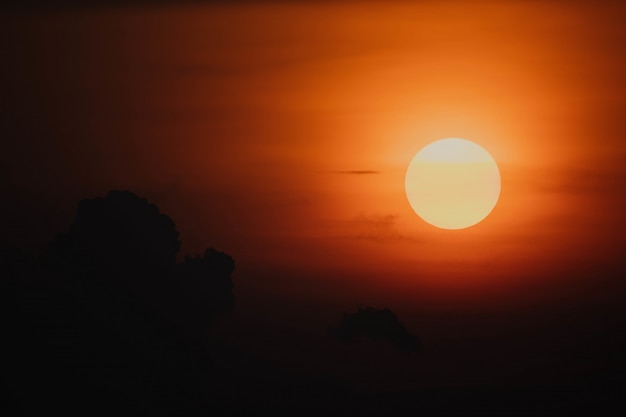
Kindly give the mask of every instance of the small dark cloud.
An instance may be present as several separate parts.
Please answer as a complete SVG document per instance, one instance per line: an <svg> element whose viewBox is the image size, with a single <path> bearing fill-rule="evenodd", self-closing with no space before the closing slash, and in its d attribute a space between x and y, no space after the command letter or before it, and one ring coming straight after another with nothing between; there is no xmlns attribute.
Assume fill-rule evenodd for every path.
<svg viewBox="0 0 626 417"><path fill-rule="evenodd" d="M331 172L337 174L356 175L363 175L376 174L380 174L380 171L372 170L344 170L340 171L333 171Z"/></svg>
<svg viewBox="0 0 626 417"><path fill-rule="evenodd" d="M338 326L329 328L329 335L336 340L345 343L352 343L367 339L375 341L387 341L391 343L401 350L408 352L415 352L419 351L419 343L417 339L413 334L409 333L394 313L388 308L380 309L369 307L360 307L356 313L344 313L343 317Z"/></svg>
<svg viewBox="0 0 626 417"><path fill-rule="evenodd" d="M365 239L379 241L384 241L394 239L398 239L402 237L396 227L397 216L392 214L380 215L369 215L361 214L355 218L353 222L356 229L356 238L361 239Z"/></svg>

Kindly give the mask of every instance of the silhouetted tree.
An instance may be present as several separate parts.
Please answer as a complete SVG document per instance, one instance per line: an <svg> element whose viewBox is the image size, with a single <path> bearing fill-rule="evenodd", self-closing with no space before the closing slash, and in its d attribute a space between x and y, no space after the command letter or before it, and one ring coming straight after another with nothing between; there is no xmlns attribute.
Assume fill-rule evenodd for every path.
<svg viewBox="0 0 626 417"><path fill-rule="evenodd" d="M183 263L176 265L176 256L180 247L179 234L172 219L160 212L156 206L128 191L111 191L103 198L85 199L79 203L77 213L68 233L59 235L42 253L41 263L45 270L57 275L56 279L70 281L75 292L98 281L100 289L111 288L107 293L118 296L125 292L140 297L183 326L199 326L209 323L215 314L228 311L234 303L231 275L234 270L234 262L230 256L212 249L207 249L202 256L187 257Z"/></svg>
<svg viewBox="0 0 626 417"><path fill-rule="evenodd" d="M115 272L138 269L142 271L171 269L176 264L176 256L180 247L179 235L174 223L168 216L161 214L156 206L128 191L111 191L103 198L84 199L79 203L76 215L68 233L58 236L51 249L44 253L45 266L54 268L69 263L89 264L97 268Z"/></svg>
<svg viewBox="0 0 626 417"><path fill-rule="evenodd" d="M409 333L393 312L389 308L382 309L378 309L371 307L362 307L355 313L344 313L342 320L337 327L330 327L329 332L330 336L339 341L346 343L355 342L365 338L377 341L380 340L385 340L390 342L403 351L411 352L415 352L419 350L418 342L415 336Z"/></svg>
<svg viewBox="0 0 626 417"><path fill-rule="evenodd" d="M234 260L228 255L209 247L202 255L186 256L184 262L178 265L178 272L181 278L184 282L184 286L193 290L193 294L203 305L211 316L229 311L233 308L234 303L233 286L231 275L235 268Z"/></svg>
<svg viewBox="0 0 626 417"><path fill-rule="evenodd" d="M41 252L38 270L34 265L27 280L12 273L20 297L15 310L21 312L19 327L22 331L19 345L14 349L25 383L23 403L27 414L38 415L51 410L73 415L110 415L115 412L157 415L186 415L205 414L216 405L217 398L209 395L214 391L215 374L204 335L206 326L216 314L230 310L234 301L231 276L235 263L229 255L208 248L202 256L189 257L178 265L175 259L181 245L174 222L154 205L128 191L111 191L105 197L82 200L68 232L59 235ZM23 267L17 255L8 249L3 251L1 268L16 271Z"/></svg>
<svg viewBox="0 0 626 417"><path fill-rule="evenodd" d="M3 360L2 366L3 392L7 401L5 410L17 414L15 410L21 410L23 401L23 394L28 387L24 377L24 365L19 359L25 352L25 348L29 345L28 341L30 320L26 318L30 305L28 291L33 279L34 264L28 256L16 247L5 243L0 243L0 273L2 277L0 291L3 310L1 326L3 338ZM5 411L4 416L9 414Z"/></svg>

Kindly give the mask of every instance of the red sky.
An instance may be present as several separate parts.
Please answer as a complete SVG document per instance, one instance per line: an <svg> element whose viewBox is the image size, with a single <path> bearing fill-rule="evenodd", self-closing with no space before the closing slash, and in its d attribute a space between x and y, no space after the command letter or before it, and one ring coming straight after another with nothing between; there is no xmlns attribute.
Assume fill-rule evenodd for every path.
<svg viewBox="0 0 626 417"><path fill-rule="evenodd" d="M618 3L482 2L361 3L237 3L233 5L143 6L48 13L0 15L0 37L10 39L3 54L1 88L3 121L0 160L10 216L1 226L8 239L22 245L38 245L68 225L77 200L103 194L110 189L130 189L150 199L176 221L186 254L212 245L233 255L238 266L240 304L260 305L261 295L303 311L319 305L329 319L359 303L389 305L407 315L465 307L550 304L586 294L590 306L624 287L612 278L624 271L626 157L624 110L626 103L625 8ZM502 195L492 214L482 223L462 231L438 230L418 219L403 194L404 172L413 155L431 140L458 136L477 142L494 156L502 173Z"/></svg>

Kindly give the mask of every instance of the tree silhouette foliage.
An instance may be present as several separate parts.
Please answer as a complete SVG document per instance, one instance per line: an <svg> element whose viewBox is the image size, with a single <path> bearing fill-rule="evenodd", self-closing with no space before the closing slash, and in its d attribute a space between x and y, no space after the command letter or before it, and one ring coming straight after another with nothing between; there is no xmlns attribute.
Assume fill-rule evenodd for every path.
<svg viewBox="0 0 626 417"><path fill-rule="evenodd" d="M234 305L232 274L235 267L233 259L228 255L211 248L180 263L175 262L181 243L174 222L153 204L128 191L111 191L105 197L81 200L69 230L59 235L42 250L38 260L27 260L14 248L2 246L2 268L8 275L16 320L11 328L12 376L19 404L25 415L41 415L53 410L69 415L110 415L118 412L157 415L186 415L205 414L215 406L216 398L209 395L219 384L210 356L206 328L218 314L229 311Z"/></svg>

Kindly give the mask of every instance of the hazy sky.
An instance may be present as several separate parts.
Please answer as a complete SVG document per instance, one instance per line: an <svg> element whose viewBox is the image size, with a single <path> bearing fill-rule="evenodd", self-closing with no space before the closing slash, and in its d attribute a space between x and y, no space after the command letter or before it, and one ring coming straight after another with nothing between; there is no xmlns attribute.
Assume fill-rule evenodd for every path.
<svg viewBox="0 0 626 417"><path fill-rule="evenodd" d="M512 305L524 295L548 304L578 293L603 299L623 285L612 278L624 271L626 155L624 111L626 103L625 8L617 3L494 2L347 3L246 3L176 6L160 5L0 15L3 63L0 72L2 123L0 157L3 192L10 217L1 220L6 239L21 245L39 245L67 226L79 199L103 194L110 189L129 189L151 200L176 221L186 254L212 245L231 254L238 264L240 301L271 296L298 310L326 304L328 317L359 302L391 305L408 315L422 308L438 309L467 303ZM502 177L501 199L487 220L462 232L438 230L418 219L404 196L404 172L413 155L430 141L447 137L467 138L486 148L498 162Z"/></svg>

